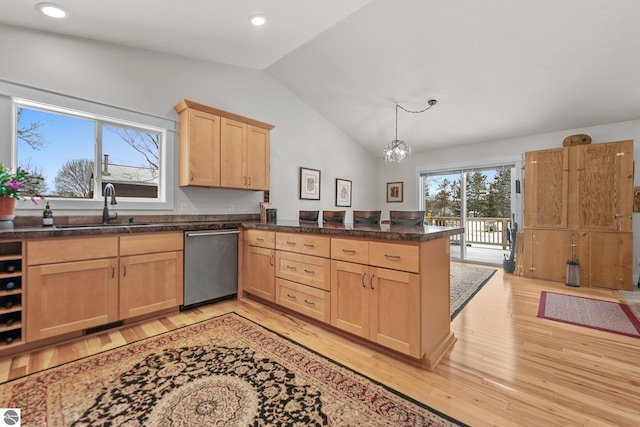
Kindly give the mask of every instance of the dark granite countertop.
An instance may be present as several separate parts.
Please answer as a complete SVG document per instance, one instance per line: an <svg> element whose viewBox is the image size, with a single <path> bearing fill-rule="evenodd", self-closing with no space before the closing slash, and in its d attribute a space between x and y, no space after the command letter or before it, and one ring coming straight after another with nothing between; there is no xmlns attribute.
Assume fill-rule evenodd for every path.
<svg viewBox="0 0 640 427"><path fill-rule="evenodd" d="M313 222L308 222L293 220L278 220L277 223L273 223L267 224L258 222L242 224L244 228L288 232L312 233L333 236L364 237L362 238L408 241L426 241L444 238L463 233L465 229L460 227L422 226L400 226L384 224L374 226L354 224L339 224L327 223L321 224Z"/></svg>
<svg viewBox="0 0 640 427"><path fill-rule="evenodd" d="M100 218L92 216L78 216L54 217L54 227L45 227L39 224L43 220L39 217L18 217L12 223L0 222L0 239L53 238L61 237L92 236L135 233L224 229L239 228L246 224L259 220L259 214L249 214L245 215L158 215L134 216L131 223L128 216L106 225L99 224Z"/></svg>
<svg viewBox="0 0 640 427"><path fill-rule="evenodd" d="M259 229L286 232L298 232L336 236L344 236L403 241L429 241L463 233L465 229L457 227L421 226L399 226L384 224L376 226L305 222L294 220L280 220L274 224L260 223L258 214L238 215L157 215L135 216L131 223L129 218L123 218L107 225L98 224L92 216L71 216L54 218L54 227L44 227L39 224L41 217L28 217L16 218L13 224L0 222L0 239L54 238L61 237L92 236L137 233L178 231L209 230L237 228Z"/></svg>

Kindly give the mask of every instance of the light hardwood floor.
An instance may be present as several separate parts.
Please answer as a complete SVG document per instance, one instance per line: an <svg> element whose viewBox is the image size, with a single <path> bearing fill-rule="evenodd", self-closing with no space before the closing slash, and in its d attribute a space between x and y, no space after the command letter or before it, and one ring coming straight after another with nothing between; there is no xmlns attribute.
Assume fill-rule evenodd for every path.
<svg viewBox="0 0 640 427"><path fill-rule="evenodd" d="M296 316L280 312L253 299L229 300L125 328L101 333L73 342L0 361L0 381L30 373L228 312L233 311L428 405L473 426L497 425L504 426L613 426L640 425L640 343L638 339L542 319L536 317L540 292L544 290L616 301L621 299L616 291L596 288L572 288L556 283L528 279L505 274L500 269L451 324L458 342L432 373L397 361L367 346L363 346Z"/></svg>

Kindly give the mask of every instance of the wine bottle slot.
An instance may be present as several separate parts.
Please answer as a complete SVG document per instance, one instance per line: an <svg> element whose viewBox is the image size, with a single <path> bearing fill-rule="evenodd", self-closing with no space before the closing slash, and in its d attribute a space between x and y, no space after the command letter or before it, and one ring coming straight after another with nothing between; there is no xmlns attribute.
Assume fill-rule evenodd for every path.
<svg viewBox="0 0 640 427"><path fill-rule="evenodd" d="M18 328L17 330L13 330L0 333L0 342L4 343L5 345L9 345L13 343L14 341L22 339L21 338L21 332Z"/></svg>
<svg viewBox="0 0 640 427"><path fill-rule="evenodd" d="M21 277L14 277L10 278L0 279L0 291L2 290L9 291L19 289L21 288Z"/></svg>
<svg viewBox="0 0 640 427"><path fill-rule="evenodd" d="M8 310L14 307L15 306L19 306L21 303L21 295L10 295L8 296L0 297L0 309L3 309Z"/></svg>
<svg viewBox="0 0 640 427"><path fill-rule="evenodd" d="M0 272L11 273L17 272L21 271L21 261L19 260L7 260L9 261L4 261L0 262Z"/></svg>

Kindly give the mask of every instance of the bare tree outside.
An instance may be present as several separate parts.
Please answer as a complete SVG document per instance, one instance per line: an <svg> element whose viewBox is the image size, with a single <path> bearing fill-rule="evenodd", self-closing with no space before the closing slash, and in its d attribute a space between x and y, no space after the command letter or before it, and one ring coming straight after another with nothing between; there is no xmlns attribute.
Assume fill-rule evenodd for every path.
<svg viewBox="0 0 640 427"><path fill-rule="evenodd" d="M55 191L55 195L62 197L85 198L90 196L91 186L90 188L91 176L93 169L93 161L90 159L73 159L64 163L54 179Z"/></svg>
<svg viewBox="0 0 640 427"><path fill-rule="evenodd" d="M17 108L17 138L23 141L35 150L45 150L47 143L45 136L38 130L47 123L40 121L34 121L27 124L22 119L23 108Z"/></svg>
<svg viewBox="0 0 640 427"><path fill-rule="evenodd" d="M143 166L157 170L159 161L158 152L159 154L159 136L156 134L131 130L120 127L106 126L105 128L117 135L132 148L144 156L148 164Z"/></svg>
<svg viewBox="0 0 640 427"><path fill-rule="evenodd" d="M44 174L42 168L32 164L31 159L28 159L17 167L25 171L30 175L38 180L33 189L35 193L43 196L49 194L49 188L47 184L43 178Z"/></svg>

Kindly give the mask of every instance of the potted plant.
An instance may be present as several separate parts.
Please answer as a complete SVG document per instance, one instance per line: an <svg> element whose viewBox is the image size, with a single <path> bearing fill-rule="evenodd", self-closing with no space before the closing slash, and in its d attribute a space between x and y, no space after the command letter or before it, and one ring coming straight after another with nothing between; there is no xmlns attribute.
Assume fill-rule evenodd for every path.
<svg viewBox="0 0 640 427"><path fill-rule="evenodd" d="M19 199L30 197L33 202L37 204L37 199L45 199L38 194L36 189L42 180L42 177L34 175L20 168L13 172L0 163L0 220L11 221L15 216L15 201Z"/></svg>

